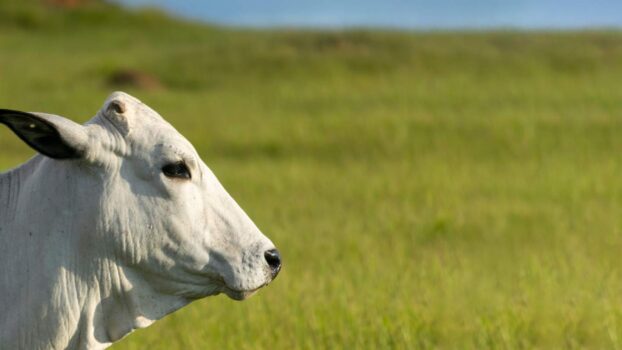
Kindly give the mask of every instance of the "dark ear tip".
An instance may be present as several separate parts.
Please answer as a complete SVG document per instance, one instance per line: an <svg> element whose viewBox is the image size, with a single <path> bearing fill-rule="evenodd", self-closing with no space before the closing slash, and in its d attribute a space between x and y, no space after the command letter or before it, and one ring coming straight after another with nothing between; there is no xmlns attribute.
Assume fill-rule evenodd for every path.
<svg viewBox="0 0 622 350"><path fill-rule="evenodd" d="M116 101L111 101L107 107L107 112L113 112L119 114L121 114L125 112L126 111L126 107L124 103L120 101L114 100Z"/></svg>
<svg viewBox="0 0 622 350"><path fill-rule="evenodd" d="M6 109L0 109L0 123L7 125L15 134L27 144L38 152L51 158L60 159L66 159L79 158L83 156L84 150L78 149L65 141L58 130L56 125L42 117L32 113Z"/></svg>

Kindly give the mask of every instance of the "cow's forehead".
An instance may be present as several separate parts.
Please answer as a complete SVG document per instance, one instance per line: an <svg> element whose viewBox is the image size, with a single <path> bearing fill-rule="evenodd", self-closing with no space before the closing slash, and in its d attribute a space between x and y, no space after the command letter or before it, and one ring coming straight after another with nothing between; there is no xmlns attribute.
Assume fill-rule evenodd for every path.
<svg viewBox="0 0 622 350"><path fill-rule="evenodd" d="M106 118L110 120L123 135L125 146L134 150L133 154L143 154L146 156L156 156L164 152L171 152L172 149L177 153L185 156L194 157L198 157L196 151L190 142L170 124L158 113L150 107L131 95L121 92L113 92L106 100L100 112ZM122 113L117 113L110 105L118 102Z"/></svg>
<svg viewBox="0 0 622 350"><path fill-rule="evenodd" d="M156 123L149 125L143 130L139 132L131 133L128 140L133 147L142 151L141 153L148 154L155 156L164 156L168 154L174 153L185 158L190 157L194 158L197 157L197 152L189 141L168 123L162 121L162 123Z"/></svg>
<svg viewBox="0 0 622 350"><path fill-rule="evenodd" d="M159 155L172 152L187 157L195 157L197 153L192 144L170 124L156 114L160 118L146 118L142 124L135 127L127 136L127 141L132 147L141 149L146 154Z"/></svg>

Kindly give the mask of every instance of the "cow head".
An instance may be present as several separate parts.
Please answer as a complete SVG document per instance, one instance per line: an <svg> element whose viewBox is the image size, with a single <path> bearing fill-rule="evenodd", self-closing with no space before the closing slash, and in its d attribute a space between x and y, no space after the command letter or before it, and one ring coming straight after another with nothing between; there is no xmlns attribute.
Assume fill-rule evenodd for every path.
<svg viewBox="0 0 622 350"><path fill-rule="evenodd" d="M160 293L194 299L223 292L233 299L241 300L268 283L277 275L281 266L280 257L272 242L265 237L230 196L198 155L193 146L157 113L135 98L122 92L116 92L109 97L95 117L85 125L79 125L65 118L46 114L0 110L0 122L7 124L19 137L43 155L76 166L97 180L98 189L87 201L96 208L91 219L94 229L85 239L101 245L100 249L114 256L115 262L135 274Z"/></svg>

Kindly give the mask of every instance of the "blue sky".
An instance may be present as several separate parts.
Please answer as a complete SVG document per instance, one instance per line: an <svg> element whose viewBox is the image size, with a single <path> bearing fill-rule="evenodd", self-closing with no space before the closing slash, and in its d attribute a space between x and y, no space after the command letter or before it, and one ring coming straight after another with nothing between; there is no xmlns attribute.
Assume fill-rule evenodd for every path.
<svg viewBox="0 0 622 350"><path fill-rule="evenodd" d="M361 26L366 27L387 27L421 29L498 28L519 28L530 29L547 28L558 29L605 27L622 28L622 0L597 0L591 1L581 0L517 0L513 1L489 0L308 0L118 0L119 2L134 6L157 6L183 16L222 24L257 27L276 26L333 27Z"/></svg>

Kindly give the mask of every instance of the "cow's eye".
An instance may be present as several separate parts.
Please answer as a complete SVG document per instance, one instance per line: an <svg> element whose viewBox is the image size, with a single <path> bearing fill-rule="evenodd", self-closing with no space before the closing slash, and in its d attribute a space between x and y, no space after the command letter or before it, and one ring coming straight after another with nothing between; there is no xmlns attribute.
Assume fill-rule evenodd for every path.
<svg viewBox="0 0 622 350"><path fill-rule="evenodd" d="M161 169L164 175L170 178L191 179L191 174L188 168L184 162L179 162L175 163L171 163L166 165Z"/></svg>

